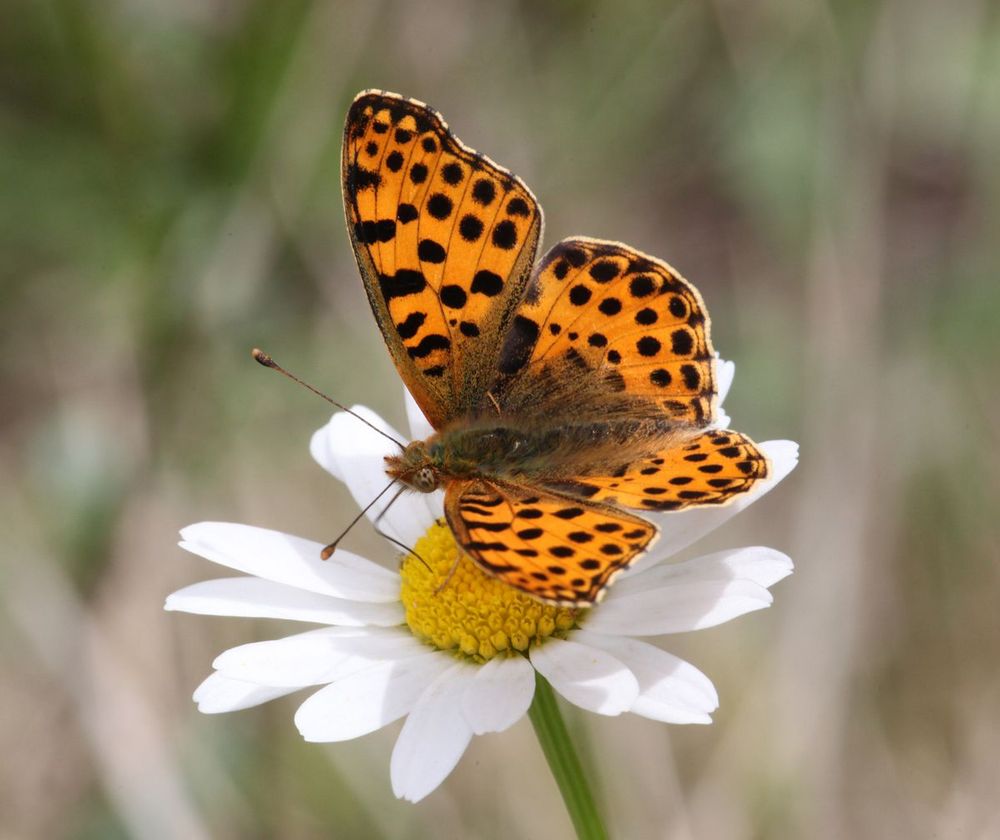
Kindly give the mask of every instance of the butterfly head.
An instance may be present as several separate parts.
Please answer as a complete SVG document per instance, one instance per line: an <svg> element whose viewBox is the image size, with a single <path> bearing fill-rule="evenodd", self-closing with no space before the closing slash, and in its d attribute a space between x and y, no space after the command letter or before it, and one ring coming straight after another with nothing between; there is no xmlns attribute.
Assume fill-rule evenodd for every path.
<svg viewBox="0 0 1000 840"><path fill-rule="evenodd" d="M400 455L386 456L386 472L391 478L395 479L420 492L429 493L437 489L441 482L441 477L437 467L429 455L426 445L423 441L415 441L408 444Z"/></svg>

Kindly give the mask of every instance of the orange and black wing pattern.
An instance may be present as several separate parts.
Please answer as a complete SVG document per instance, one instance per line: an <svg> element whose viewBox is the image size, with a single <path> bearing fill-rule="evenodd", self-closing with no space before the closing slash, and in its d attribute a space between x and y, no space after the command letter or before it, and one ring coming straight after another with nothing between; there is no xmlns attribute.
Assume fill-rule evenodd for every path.
<svg viewBox="0 0 1000 840"><path fill-rule="evenodd" d="M627 512L588 501L575 500L527 487L509 487L482 481L453 481L446 489L445 516L461 548L487 573L540 600L563 606L588 606L599 601L609 583L651 545L657 534L656 526Z"/></svg>
<svg viewBox="0 0 1000 840"><path fill-rule="evenodd" d="M435 429L479 406L490 383L500 349L500 338L530 276L542 227L542 212L529 189L512 174L467 147L451 133L441 116L424 104L381 91L365 91L351 105L346 122L342 155L343 190L348 229L370 302L400 375Z"/></svg>
<svg viewBox="0 0 1000 840"><path fill-rule="evenodd" d="M542 260L511 323L500 359L500 377L513 381L501 387L511 393L554 370L564 376L594 374L623 396L653 405L663 417L682 425L699 427L711 424L716 406L715 355L710 342L708 314L698 291L666 263L621 244L575 237L556 244Z"/></svg>

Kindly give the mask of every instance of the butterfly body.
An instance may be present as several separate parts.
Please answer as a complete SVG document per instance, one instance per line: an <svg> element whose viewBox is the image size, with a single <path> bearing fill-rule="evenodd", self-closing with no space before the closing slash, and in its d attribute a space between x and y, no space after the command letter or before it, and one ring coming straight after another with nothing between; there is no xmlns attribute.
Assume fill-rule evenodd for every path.
<svg viewBox="0 0 1000 840"><path fill-rule="evenodd" d="M663 420L622 420L611 422L586 417L545 422L537 418L519 423L515 417L506 423L495 417L483 420L462 422L423 441L411 444L404 456L387 456L388 473L408 484L407 478L423 468L433 471L441 484L453 479L486 479L510 482L556 483L560 480L593 474L601 475L622 469L642 454L675 445L692 435L692 431ZM580 451L588 452L586 463L581 462Z"/></svg>
<svg viewBox="0 0 1000 840"><path fill-rule="evenodd" d="M724 504L768 474L767 460L744 434L715 428L718 398L716 357L710 341L708 316L699 292L667 264L620 243L577 237L561 241L536 262L542 227L542 208L521 180L457 140L439 115L424 104L380 91L365 91L353 101L345 127L342 169L348 229L371 305L396 366L436 433L386 460L386 474L421 493L445 488L445 516L463 550L484 570L540 600L583 607L598 601L612 580L654 542L659 527L642 516L700 505Z"/></svg>

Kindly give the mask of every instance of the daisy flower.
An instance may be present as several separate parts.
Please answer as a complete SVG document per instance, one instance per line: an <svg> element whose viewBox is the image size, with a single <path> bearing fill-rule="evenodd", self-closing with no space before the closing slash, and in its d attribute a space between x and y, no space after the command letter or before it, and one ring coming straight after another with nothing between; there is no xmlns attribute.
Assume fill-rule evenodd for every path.
<svg viewBox="0 0 1000 840"><path fill-rule="evenodd" d="M405 493L386 511L384 498L367 512L387 537L416 550L393 569L341 549L323 562L320 543L272 530L234 523L204 522L183 528L180 547L242 574L195 583L168 596L165 609L202 614L284 619L320 626L295 635L234 647L215 658L213 672L193 694L201 712L220 713L251 707L293 692L310 691L295 714L295 724L306 741L331 742L359 737L406 717L389 762L392 787L397 796L416 802L435 790L454 768L474 735L506 730L527 713L537 690L552 688L575 706L606 716L629 712L667 723L709 723L719 700L711 681L696 668L646 639L710 627L771 604L769 587L792 572L792 561L779 551L762 547L737 548L670 564L663 562L752 503L788 474L797 462L797 446L786 440L760 444L772 464L769 477L727 506L649 515L662 529L654 549L615 581L600 604L585 610L544 605L484 574L459 552L443 517L442 494ZM343 411L312 436L311 453L318 463L346 485L359 505L367 504L386 484L383 457L393 451L386 439ZM433 432L412 399L406 401L413 439L423 439ZM353 410L394 438L403 438L368 408ZM732 379L732 363L719 363L722 397Z"/></svg>

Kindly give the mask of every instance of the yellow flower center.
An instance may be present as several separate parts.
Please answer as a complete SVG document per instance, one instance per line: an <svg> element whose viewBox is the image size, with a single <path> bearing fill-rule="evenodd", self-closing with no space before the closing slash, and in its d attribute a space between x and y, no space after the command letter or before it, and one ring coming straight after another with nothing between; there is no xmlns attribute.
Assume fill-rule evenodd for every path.
<svg viewBox="0 0 1000 840"><path fill-rule="evenodd" d="M405 556L401 568L401 599L405 609L407 624L416 637L440 650L462 655L477 662L484 662L499 654L521 652L551 636L564 637L576 625L578 610L547 605L484 573L465 555L460 553L450 528L442 522L437 522L417 541L414 554Z"/></svg>

